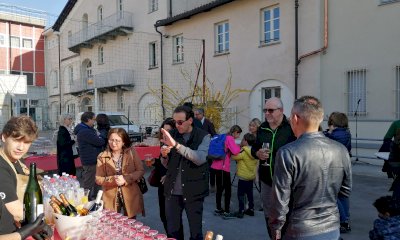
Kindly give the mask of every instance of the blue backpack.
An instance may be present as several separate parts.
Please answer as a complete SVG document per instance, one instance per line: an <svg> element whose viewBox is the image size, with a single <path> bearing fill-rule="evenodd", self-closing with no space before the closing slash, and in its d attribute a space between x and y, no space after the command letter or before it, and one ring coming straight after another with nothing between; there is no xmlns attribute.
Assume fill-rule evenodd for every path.
<svg viewBox="0 0 400 240"><path fill-rule="evenodd" d="M211 139L208 152L208 157L207 155L208 160L218 160L225 159L226 154L225 145L226 134L216 134L218 135L214 135Z"/></svg>

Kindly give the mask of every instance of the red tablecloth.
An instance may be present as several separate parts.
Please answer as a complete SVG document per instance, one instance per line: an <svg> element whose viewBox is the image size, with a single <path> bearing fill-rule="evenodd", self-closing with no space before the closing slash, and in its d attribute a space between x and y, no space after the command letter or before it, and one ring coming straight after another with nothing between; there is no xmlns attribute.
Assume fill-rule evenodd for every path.
<svg viewBox="0 0 400 240"><path fill-rule="evenodd" d="M154 146L140 147L136 146L134 147L138 154L141 160L144 160L146 154L151 154L153 158L158 158L160 154L160 146Z"/></svg>
<svg viewBox="0 0 400 240"><path fill-rule="evenodd" d="M29 166L31 162L35 162L37 166L37 168L47 171L57 170L58 169L56 156L57 155L53 154L51 155L35 156L31 156L25 159L25 163L29 168ZM151 154L153 158L155 158L159 157L160 153L160 147L158 146L150 146L146 147L134 147L137 152L141 160L144 160L146 154ZM79 157L75 160L75 166L77 167L81 167L82 165Z"/></svg>
<svg viewBox="0 0 400 240"><path fill-rule="evenodd" d="M29 167L29 166L31 162L35 162L37 167L37 168L41 169L45 171L57 170L58 169L57 162L57 158L55 154L50 154L52 155L32 156L31 156L25 159L25 165ZM77 167L81 167L82 165L79 157L75 159L75 166Z"/></svg>

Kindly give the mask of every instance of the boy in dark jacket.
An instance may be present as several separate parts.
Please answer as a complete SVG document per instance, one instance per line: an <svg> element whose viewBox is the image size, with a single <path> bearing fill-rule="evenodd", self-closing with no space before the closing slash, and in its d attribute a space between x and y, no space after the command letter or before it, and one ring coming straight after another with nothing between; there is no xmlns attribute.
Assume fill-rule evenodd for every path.
<svg viewBox="0 0 400 240"><path fill-rule="evenodd" d="M391 240L400 239L400 203L390 196L385 196L377 199L373 204L376 208L378 210L378 214L379 218L374 221L374 228L369 233L369 238L372 240Z"/></svg>

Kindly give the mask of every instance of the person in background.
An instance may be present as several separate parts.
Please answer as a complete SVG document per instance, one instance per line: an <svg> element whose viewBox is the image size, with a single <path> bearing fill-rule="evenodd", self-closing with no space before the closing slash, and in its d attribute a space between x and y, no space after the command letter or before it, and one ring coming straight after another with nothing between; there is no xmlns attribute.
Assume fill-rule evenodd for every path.
<svg viewBox="0 0 400 240"><path fill-rule="evenodd" d="M141 214L144 215L144 205L143 196L137 183L140 178L144 175L144 170L142 162L135 150L131 148L131 142L128 135L124 129L120 128L112 128L107 134L108 144L106 150L100 153L97 160L96 173L96 183L102 187L103 193L104 208L119 212L130 218L136 218L137 214Z"/></svg>
<svg viewBox="0 0 400 240"><path fill-rule="evenodd" d="M165 206L164 185L164 181L167 170L162 164L161 161L161 154L160 157L156 159L153 165L155 168L155 173L154 177L159 180L158 187L159 212L159 214L165 230L167 233L167 222ZM175 123L173 119L171 117L164 120L160 127L160 129L162 128L169 132L173 129L176 129ZM183 238L183 225L181 225L180 234L181 238ZM163 139L163 136L160 130L159 136L159 140ZM163 145L160 141L160 146L162 147Z"/></svg>
<svg viewBox="0 0 400 240"><path fill-rule="evenodd" d="M203 130L204 130L207 132L211 135L211 137L215 135L216 133L216 131L214 125L210 120L205 117L204 113L204 109L202 108L198 108L194 109L194 114L195 118L199 120L201 122Z"/></svg>
<svg viewBox="0 0 400 240"><path fill-rule="evenodd" d="M201 121L196 118L193 118L193 124L194 126L199 128L202 129L203 127ZM183 106L187 107L191 109L193 112L193 107L194 107L192 102L186 102L182 104L184 105Z"/></svg>
<svg viewBox="0 0 400 240"><path fill-rule="evenodd" d="M374 203L373 206L377 209L379 218L374 221L374 225L373 229L369 233L369 240L391 240L400 239L400 202L392 197L390 196L379 197Z"/></svg>
<svg viewBox="0 0 400 240"><path fill-rule="evenodd" d="M81 123L75 127L74 132L77 137L78 144L79 148L79 153L83 169L82 174L82 187L90 190L89 197L89 201L94 200L96 196L99 189L95 182L96 170L97 157L102 150L105 144L105 140L99 136L94 128L96 121L95 114L92 112L84 112L81 116Z"/></svg>
<svg viewBox="0 0 400 240"><path fill-rule="evenodd" d="M7 235L2 239L14 239L24 239L32 234L38 239L43 239L40 235L52 236L52 231L47 225L42 223L43 215L39 215L38 219L32 224L26 225L19 229L20 223L23 219L23 206L22 202L24 191L23 183L18 175L25 175L29 172L24 171L26 168L19 160L27 153L32 143L38 136L38 128L31 118L27 116L21 116L17 117L12 117L5 125L1 134L2 145L0 148L0 174L1 178L0 185L0 197L1 201L0 205L1 209L0 214L0 235ZM34 234L41 232L41 235Z"/></svg>
<svg viewBox="0 0 400 240"><path fill-rule="evenodd" d="M108 116L105 114L99 114L96 116L97 130L99 132L99 136L104 139L105 143L103 150L106 148L107 144L107 140L108 132L110 129L110 122Z"/></svg>
<svg viewBox="0 0 400 240"><path fill-rule="evenodd" d="M337 198L339 193L348 197L351 193L352 183L352 175L350 158L346 148L341 144L324 136L319 130L319 126L323 119L324 111L320 102L317 98L310 96L304 96L294 101L291 113L290 123L297 140L281 147L276 154L275 171L273 178L271 205L269 212L269 222L272 232L272 240L282 239L289 240L299 239L306 240L322 239L327 240L338 240L340 235L339 215L337 205Z"/></svg>
<svg viewBox="0 0 400 240"><path fill-rule="evenodd" d="M260 125L261 125L261 121L257 118L253 118L249 123L248 128L249 133L253 134L256 138L257 136L257 131ZM255 185L257 190L259 194L260 200L260 206L258 209L259 211L263 211L262 199L261 190L261 183L259 180L259 173L258 175L259 169L259 164L257 164L256 175L254 182L255 180Z"/></svg>
<svg viewBox="0 0 400 240"><path fill-rule="evenodd" d="M388 176L389 176L394 179L390 189L390 191L393 191L393 197L400 201L400 129L397 129L397 131L393 141L392 142L390 147L390 151L388 160L384 163L388 165L387 168Z"/></svg>
<svg viewBox="0 0 400 240"><path fill-rule="evenodd" d="M246 133L243 138L241 142L241 149L240 154L232 156L233 160L237 161L237 171L236 173L238 177L238 188L237 193L239 204L239 210L236 215L239 218L243 218L244 214L251 216L254 216L254 210L253 187L253 182L256 176L257 161L251 154L251 147L254 145L256 137L250 133ZM245 206L245 194L247 197L249 206L248 209L244 210Z"/></svg>
<svg viewBox="0 0 400 240"><path fill-rule="evenodd" d="M259 159L258 173L261 187L261 192L263 208L267 227L267 230L270 237L272 236L268 223L268 219L271 202L272 180L274 172L274 168L276 163L275 158L277 152L279 148L295 140L296 139L290 126L290 124L283 112L284 107L280 98L272 97L266 101L263 111L264 112L265 120L258 129L256 138L256 142L251 149L253 157ZM263 147L264 143L269 143L269 149L267 150Z"/></svg>
<svg viewBox="0 0 400 240"><path fill-rule="evenodd" d="M337 112L332 112L328 119L328 130L324 132L325 136L329 137L329 138L341 143L345 146L351 157L351 135L348 124L348 119L345 113ZM339 193L338 202L337 202L340 215L340 233L346 233L351 231L350 222L349 223L350 218L349 205L350 207L349 198Z"/></svg>
<svg viewBox="0 0 400 240"><path fill-rule="evenodd" d="M76 169L74 159L73 150L72 148L75 143L74 136L71 128L73 121L73 116L69 114L62 114L60 117L60 122L61 124L58 131L57 136L57 157L58 173L60 176L64 172L71 175L76 175Z"/></svg>
<svg viewBox="0 0 400 240"><path fill-rule="evenodd" d="M216 176L216 208L214 212L215 215L220 216L227 219L230 218L235 218L236 216L235 214L230 212L231 185L230 163L232 155L236 155L240 153L240 147L235 143L235 139L239 138L242 131L239 125L235 125L230 128L225 139L225 144L226 154L225 159L217 160L219 159L213 160L211 167L215 170ZM222 194L224 191L224 208L223 210L221 204L222 198Z"/></svg>
<svg viewBox="0 0 400 240"><path fill-rule="evenodd" d="M202 224L204 198L209 195L209 186L207 157L210 140L209 134L203 130L193 125L194 113L190 108L183 106L179 106L173 111L173 116L176 126L171 132L161 129L163 136L161 142L165 144L161 149L161 162L167 169L164 185L164 189L168 236L180 240L184 240L181 235L180 231L182 222L182 213L184 209L189 223L191 240L203 240Z"/></svg>
<svg viewBox="0 0 400 240"><path fill-rule="evenodd" d="M257 118L253 118L249 123L248 128L249 133L253 134L256 138L257 136L257 131L260 125L261 125L261 121Z"/></svg>
<svg viewBox="0 0 400 240"><path fill-rule="evenodd" d="M194 111L194 115L196 119L200 121L202 126L202 129L210 134L211 136L212 137L217 134L215 130L214 124L208 119L204 117L204 109L202 108L196 108ZM212 161L208 161L209 166L210 180L210 192L215 192L215 179L216 181L215 173L214 169L211 168Z"/></svg>

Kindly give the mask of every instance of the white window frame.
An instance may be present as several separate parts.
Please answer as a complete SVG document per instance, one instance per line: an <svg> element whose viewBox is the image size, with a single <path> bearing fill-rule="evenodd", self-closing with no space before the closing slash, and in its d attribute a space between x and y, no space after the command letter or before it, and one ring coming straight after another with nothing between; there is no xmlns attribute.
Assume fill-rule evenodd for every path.
<svg viewBox="0 0 400 240"><path fill-rule="evenodd" d="M99 106L99 110L105 110L105 102L104 93L99 92L98 95Z"/></svg>
<svg viewBox="0 0 400 240"><path fill-rule="evenodd" d="M148 0L149 2L149 13L150 13L154 12L158 10L158 0Z"/></svg>
<svg viewBox="0 0 400 240"><path fill-rule="evenodd" d="M73 103L71 104L67 104L67 113L75 115L75 104Z"/></svg>
<svg viewBox="0 0 400 240"><path fill-rule="evenodd" d="M117 8L118 16L119 18L123 18L123 8L124 10L123 4L123 0L117 0Z"/></svg>
<svg viewBox="0 0 400 240"><path fill-rule="evenodd" d="M157 55L157 42L155 41L149 43L149 68L156 68L158 66Z"/></svg>
<svg viewBox="0 0 400 240"><path fill-rule="evenodd" d="M10 36L11 49L12 48L20 48L21 44L21 38L17 36ZM18 46L13 46L13 40L11 39L17 39L18 37Z"/></svg>
<svg viewBox="0 0 400 240"><path fill-rule="evenodd" d="M117 102L118 110L124 110L125 105L124 102L124 91L120 89L118 89L117 92Z"/></svg>
<svg viewBox="0 0 400 240"><path fill-rule="evenodd" d="M98 8L97 13L97 18L98 22L102 22L103 18L103 10L104 10L102 5L101 4Z"/></svg>
<svg viewBox="0 0 400 240"><path fill-rule="evenodd" d="M183 63L184 61L184 50L183 35L181 34L173 37L173 63Z"/></svg>
<svg viewBox="0 0 400 240"><path fill-rule="evenodd" d="M265 45L279 42L281 38L281 34L280 25L281 25L280 20L281 13L279 5L273 5L275 6L268 7L261 10L261 34L260 41L261 45ZM269 17L267 20L266 12L269 12ZM276 15L276 9L278 12L278 16L274 16ZM268 25L269 29L267 31L266 28ZM274 26L277 22L278 26Z"/></svg>
<svg viewBox="0 0 400 240"><path fill-rule="evenodd" d="M4 34L0 34L0 46L5 46L6 44L6 36Z"/></svg>
<svg viewBox="0 0 400 240"><path fill-rule="evenodd" d="M103 46L99 46L98 49L98 63L99 65L104 64L104 48Z"/></svg>
<svg viewBox="0 0 400 240"><path fill-rule="evenodd" d="M229 37L230 31L229 33L230 28L228 20L223 22L215 24L215 52L216 54L220 54L229 52L230 44L230 35Z"/></svg>
<svg viewBox="0 0 400 240"><path fill-rule="evenodd" d="M367 115L366 103L367 83L367 69L363 68L359 69L350 70L346 72L346 76L348 92L348 115L353 117L357 111L357 116L363 116Z"/></svg>
<svg viewBox="0 0 400 240"><path fill-rule="evenodd" d="M92 63L90 60L88 63L87 61L86 68L86 78L88 79L92 77L93 76L92 73Z"/></svg>
<svg viewBox="0 0 400 240"><path fill-rule="evenodd" d="M53 70L52 72L51 81L53 82L52 86L53 84L53 88L58 88L59 81L58 78L59 77L58 74L58 70Z"/></svg>
<svg viewBox="0 0 400 240"><path fill-rule="evenodd" d="M33 39L29 38L22 38L22 48L29 49L33 49ZM26 47L25 44L25 40L30 41L31 45L30 47Z"/></svg>
<svg viewBox="0 0 400 240"><path fill-rule="evenodd" d="M74 71L73 66L69 66L68 69L68 74L69 84L72 85L73 85L74 79Z"/></svg>

